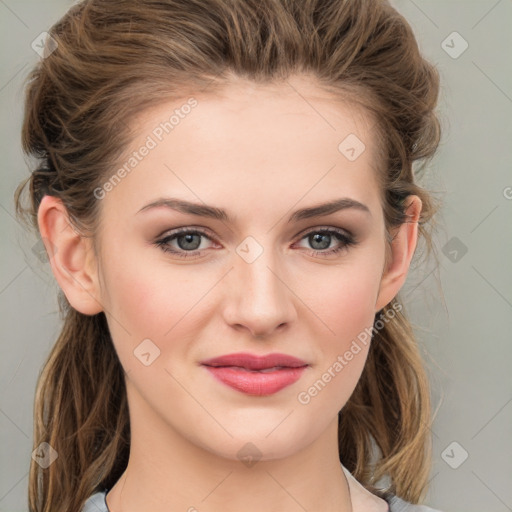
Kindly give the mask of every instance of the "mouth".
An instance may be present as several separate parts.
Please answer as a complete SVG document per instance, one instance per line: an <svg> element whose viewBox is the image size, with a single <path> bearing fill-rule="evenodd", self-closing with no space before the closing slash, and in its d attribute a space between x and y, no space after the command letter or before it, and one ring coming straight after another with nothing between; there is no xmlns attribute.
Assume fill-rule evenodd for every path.
<svg viewBox="0 0 512 512"><path fill-rule="evenodd" d="M304 361L289 355L281 354L271 354L262 357L250 354L239 353L219 357L204 361L200 364L218 381L237 391L254 396L266 396L271 395L298 381L306 369L310 365Z"/></svg>
<svg viewBox="0 0 512 512"><path fill-rule="evenodd" d="M257 373L269 373L274 372L279 370L295 368L302 368L300 367L294 367L278 366L260 369L252 369L244 367L238 366L232 366L212 365L203 365L212 368L229 368L242 371Z"/></svg>

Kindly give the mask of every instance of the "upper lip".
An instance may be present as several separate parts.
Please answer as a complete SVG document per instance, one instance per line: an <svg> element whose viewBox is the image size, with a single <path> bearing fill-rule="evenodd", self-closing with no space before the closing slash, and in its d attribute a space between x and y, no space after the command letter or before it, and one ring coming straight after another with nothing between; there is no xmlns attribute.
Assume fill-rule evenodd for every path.
<svg viewBox="0 0 512 512"><path fill-rule="evenodd" d="M273 353L261 356L248 353L233 353L205 360L200 363L204 365L216 367L225 366L233 366L245 368L251 370L259 370L276 367L285 367L296 368L309 365L305 361L289 355L280 353Z"/></svg>

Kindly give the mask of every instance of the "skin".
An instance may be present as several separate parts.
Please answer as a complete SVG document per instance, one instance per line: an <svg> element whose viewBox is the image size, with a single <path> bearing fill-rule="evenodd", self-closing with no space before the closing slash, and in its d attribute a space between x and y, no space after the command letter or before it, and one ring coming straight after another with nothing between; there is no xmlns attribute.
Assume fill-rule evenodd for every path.
<svg viewBox="0 0 512 512"><path fill-rule="evenodd" d="M386 237L376 173L376 140L370 116L326 94L308 77L296 76L281 84L259 85L236 78L219 94L193 94L199 103L101 202L101 229L96 235L99 249L96 255L89 238L82 237L71 227L64 207L58 199L46 196L37 212L42 237L58 250L50 254L53 273L72 306L84 314L106 313L114 345L126 374L132 438L129 466L106 498L111 512L182 510L268 512L387 510L387 504L377 497L363 505L363 493L353 492L351 504L348 484L340 464L337 446L337 416L353 391L364 367L369 343L306 405L296 398L318 380L365 328L372 328L375 313L391 301L404 284L417 241L417 223L422 201L414 195L406 203L410 220L394 232L390 262L385 266ZM262 354L278 352L294 355L311 364L298 382L271 396L257 397L240 393L215 380L199 363L203 359L240 351ZM201 237L200 255L184 259L164 251L154 242L178 227L203 228L211 237ZM234 217L234 222L215 220L160 207L137 213L143 206L164 196L216 206ZM341 228L354 234L358 243L330 256L314 255L313 250L326 251L305 236L316 228ZM368 206L369 214L351 207L325 216L286 223L292 211L343 197L352 198ZM138 149L159 123L186 101L187 96L142 113L134 122L138 135L130 150ZM355 161L350 161L337 149L341 141L353 132L367 147ZM138 345L148 337L160 349L160 355L147 367L133 354ZM251 235L264 251L250 264L235 251ZM250 441L262 457L249 468L236 453ZM177 251L185 252L176 239L168 244ZM332 235L328 249L343 245Z"/></svg>

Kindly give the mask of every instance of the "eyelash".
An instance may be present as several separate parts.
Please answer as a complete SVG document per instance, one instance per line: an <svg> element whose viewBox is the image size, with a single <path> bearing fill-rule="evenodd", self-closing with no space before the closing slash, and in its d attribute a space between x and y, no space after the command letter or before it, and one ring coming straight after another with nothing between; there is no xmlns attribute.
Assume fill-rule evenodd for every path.
<svg viewBox="0 0 512 512"><path fill-rule="evenodd" d="M330 250L317 250L311 249L310 252L315 256L329 256L340 252L358 244L354 237L341 230L334 228L316 228L305 233L300 239L300 241L312 234L321 234L334 235L342 244ZM185 234L199 235L213 241L211 237L205 232L200 230L189 228L181 228L154 243L165 252L170 253L181 258L187 258L196 256L200 254L202 250L189 251L170 249L169 242Z"/></svg>

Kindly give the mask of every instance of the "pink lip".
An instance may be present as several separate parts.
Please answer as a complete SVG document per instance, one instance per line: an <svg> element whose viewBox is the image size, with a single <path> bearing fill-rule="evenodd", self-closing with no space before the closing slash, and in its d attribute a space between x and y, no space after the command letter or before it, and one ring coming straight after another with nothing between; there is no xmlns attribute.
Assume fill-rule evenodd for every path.
<svg viewBox="0 0 512 512"><path fill-rule="evenodd" d="M216 379L233 388L244 393L257 396L270 395L296 382L309 364L304 361L289 355L276 353L263 356L258 356L246 353L236 353L206 360L201 363ZM278 367L271 371L260 371L274 367Z"/></svg>

